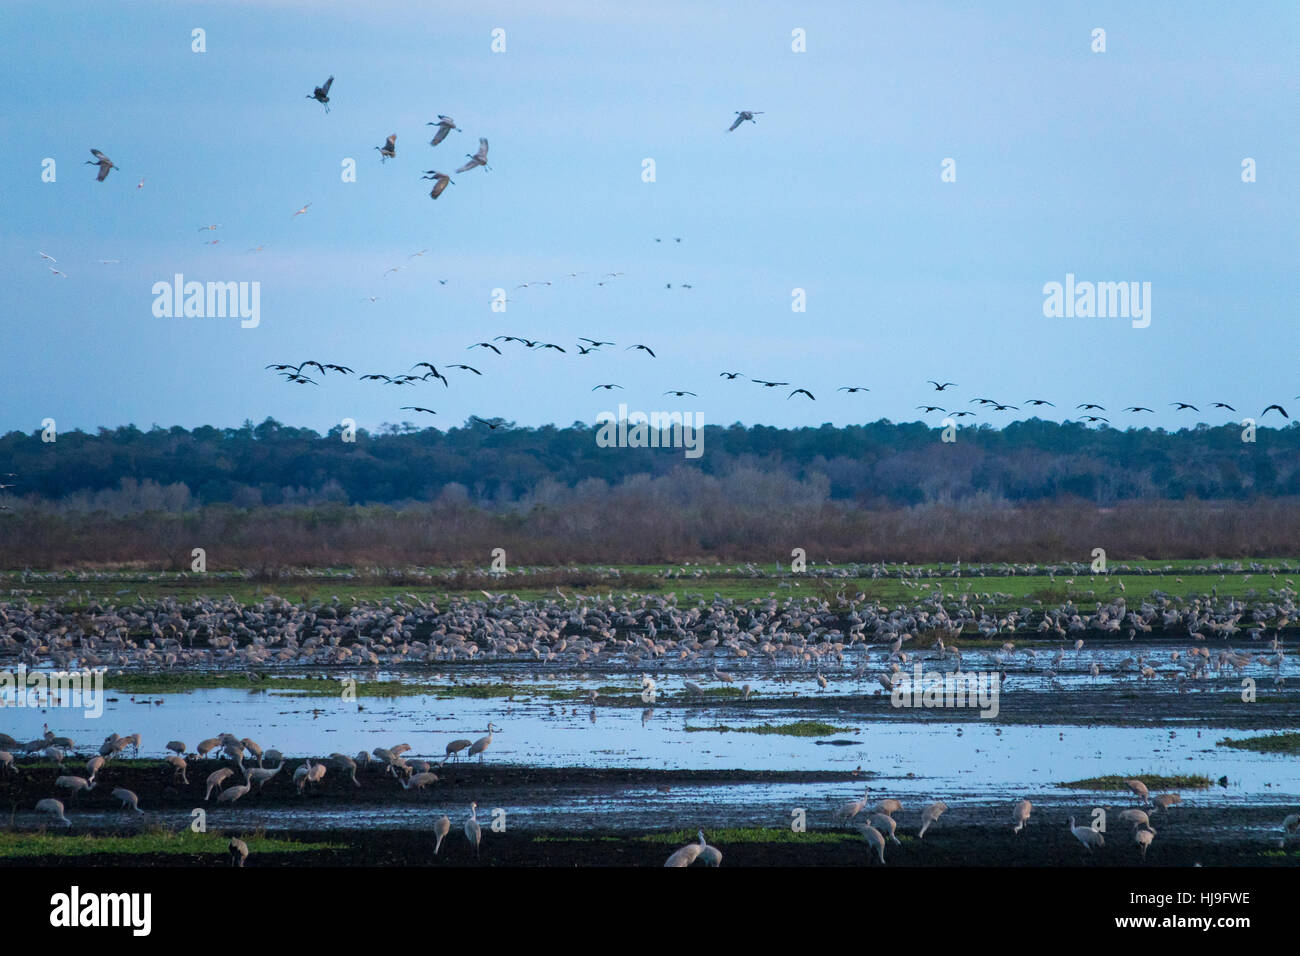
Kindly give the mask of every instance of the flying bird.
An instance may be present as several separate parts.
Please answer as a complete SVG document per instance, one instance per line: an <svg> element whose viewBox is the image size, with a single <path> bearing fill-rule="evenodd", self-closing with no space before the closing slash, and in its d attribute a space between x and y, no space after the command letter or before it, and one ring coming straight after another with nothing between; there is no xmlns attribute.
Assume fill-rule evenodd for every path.
<svg viewBox="0 0 1300 956"><path fill-rule="evenodd" d="M306 98L313 98L325 106L325 111L329 113L329 98L328 94L334 78L332 74L323 85L315 87L313 93Z"/></svg>
<svg viewBox="0 0 1300 956"><path fill-rule="evenodd" d="M941 384L933 380L927 380L928 383L935 386L936 391L942 391L950 387L956 387L956 383L946 382Z"/></svg>
<svg viewBox="0 0 1300 956"><path fill-rule="evenodd" d="M1261 414L1261 418L1271 410L1276 409L1285 418L1289 419L1289 415L1283 407L1277 404L1271 404L1265 408Z"/></svg>
<svg viewBox="0 0 1300 956"><path fill-rule="evenodd" d="M1039 406L1045 405L1055 407L1054 404L1048 401L1039 399L1032 400L1027 400L1025 404Z"/></svg>
<svg viewBox="0 0 1300 956"><path fill-rule="evenodd" d="M454 184L449 175L435 170L429 170L420 178L434 180L435 184L432 188L429 194L431 198L436 200L442 193L449 183Z"/></svg>
<svg viewBox="0 0 1300 956"><path fill-rule="evenodd" d="M447 367L452 368L470 371L477 375L483 375L480 371L470 366L463 364L454 364Z"/></svg>
<svg viewBox="0 0 1300 956"><path fill-rule="evenodd" d="M451 117L439 114L437 123L430 122L425 125L433 125L438 127L433 138L430 142L430 146L436 146L442 142L452 130L460 131Z"/></svg>
<svg viewBox="0 0 1300 956"><path fill-rule="evenodd" d="M869 388L861 386L844 386L836 390L839 391L845 391L851 394L861 391L869 391Z"/></svg>
<svg viewBox="0 0 1300 956"><path fill-rule="evenodd" d="M480 342L473 345L469 346L467 350L471 350L475 348L481 347L490 349L499 355L501 354L500 350L495 346L487 342Z"/></svg>
<svg viewBox="0 0 1300 956"><path fill-rule="evenodd" d="M791 383L786 382L778 382L762 380L752 379L752 381L765 387L782 387Z"/></svg>
<svg viewBox="0 0 1300 956"><path fill-rule="evenodd" d="M462 173L472 169L478 166L483 166L487 172L491 170L487 164L488 142L487 138L480 138L479 142L480 144L478 151L474 154L465 154L469 157L469 161L454 172L458 173Z"/></svg>
<svg viewBox="0 0 1300 956"><path fill-rule="evenodd" d="M728 131L733 131L745 121L757 122L754 118L757 115L762 115L763 111L753 111L743 110L741 111L736 111L736 118L730 127Z"/></svg>
<svg viewBox="0 0 1300 956"><path fill-rule="evenodd" d="M295 212L291 218L293 218L306 213L311 203L307 203L296 212Z"/></svg>
<svg viewBox="0 0 1300 956"><path fill-rule="evenodd" d="M403 406L400 410L412 410L432 414L438 414L433 410L416 406Z"/></svg>
<svg viewBox="0 0 1300 956"><path fill-rule="evenodd" d="M109 158L97 149L92 148L90 151L95 158L95 161L86 161L85 164L98 166L99 170L97 178L97 182L103 182L112 169L118 168Z"/></svg>
<svg viewBox="0 0 1300 956"><path fill-rule="evenodd" d="M592 391L599 389L604 389L609 390L617 388L620 389L624 388L620 385L614 384L607 384L599 385L593 387Z"/></svg>
<svg viewBox="0 0 1300 956"><path fill-rule="evenodd" d="M654 352L649 347L642 344L636 344L624 350L645 350L652 358L656 357Z"/></svg>
<svg viewBox="0 0 1300 956"><path fill-rule="evenodd" d="M1077 409L1086 410L1105 410L1104 407L1097 404L1089 403L1084 403L1076 406Z"/></svg>
<svg viewBox="0 0 1300 956"><path fill-rule="evenodd" d="M1234 407L1228 404L1220 402L1216 402L1212 404L1212 407L1221 408L1227 409L1235 412L1236 411Z"/></svg>
<svg viewBox="0 0 1300 956"><path fill-rule="evenodd" d="M604 341L598 341L583 337L579 337L579 340L587 342L591 344L593 348L598 348L605 345L616 345L616 343Z"/></svg>
<svg viewBox="0 0 1300 956"><path fill-rule="evenodd" d="M490 420L485 420L472 415L470 415L472 420L480 424L486 425L489 429L494 430L503 426L505 423L498 419Z"/></svg>
<svg viewBox="0 0 1300 956"><path fill-rule="evenodd" d="M1181 402L1171 402L1170 405L1175 407L1179 410L1191 409L1196 411L1200 411L1197 407L1189 403Z"/></svg>
<svg viewBox="0 0 1300 956"><path fill-rule="evenodd" d="M392 134L387 137L386 143L382 146L374 147L381 152L381 163L387 159L395 157L395 142L398 135Z"/></svg>
<svg viewBox="0 0 1300 956"><path fill-rule="evenodd" d="M794 390L787 396L787 400L794 397L795 395L802 394L806 395L811 400L815 400L815 396L813 396L811 392L803 388L799 388Z"/></svg>
<svg viewBox="0 0 1300 956"><path fill-rule="evenodd" d="M680 390L669 390L662 393L665 395L672 395L678 397L690 396L695 397L699 396L695 393L690 391Z"/></svg>
<svg viewBox="0 0 1300 956"><path fill-rule="evenodd" d="M1137 406L1131 406L1123 409L1123 411L1130 412L1145 412L1152 413L1155 411L1147 407Z"/></svg>
<svg viewBox="0 0 1300 956"><path fill-rule="evenodd" d="M735 372L722 372L719 377L724 377L729 380L733 380L739 377L742 377L743 373Z"/></svg>
<svg viewBox="0 0 1300 956"><path fill-rule="evenodd" d="M917 406L916 408L925 412L929 413L937 411L941 412L945 412L945 409L935 406L923 405L925 406Z"/></svg>

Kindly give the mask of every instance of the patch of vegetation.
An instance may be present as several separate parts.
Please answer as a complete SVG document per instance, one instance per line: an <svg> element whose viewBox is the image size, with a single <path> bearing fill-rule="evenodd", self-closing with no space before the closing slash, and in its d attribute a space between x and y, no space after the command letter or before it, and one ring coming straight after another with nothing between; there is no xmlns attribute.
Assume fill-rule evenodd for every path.
<svg viewBox="0 0 1300 956"><path fill-rule="evenodd" d="M575 843L596 842L617 843L622 842L620 838L612 836L586 837L574 836L538 835L533 838L533 843Z"/></svg>
<svg viewBox="0 0 1300 956"><path fill-rule="evenodd" d="M105 676L105 688L118 693L143 695L186 692L195 690L223 688L236 690L290 692L305 696L339 697L343 689L342 681L348 676L275 677L243 671L216 672L171 671L155 673L122 673ZM447 689L394 681L355 681L355 692L358 697L395 697L442 693Z"/></svg>
<svg viewBox="0 0 1300 956"><path fill-rule="evenodd" d="M40 857L80 857L102 855L147 854L184 855L194 854L227 856L229 837L214 832L195 833L187 829L176 832L155 828L138 834L102 836L87 834L68 834L61 831L26 833L0 832L0 859ZM300 842L261 835L242 836L251 854L266 853L297 853L345 848L342 844Z"/></svg>
<svg viewBox="0 0 1300 956"><path fill-rule="evenodd" d="M1073 789L1099 791L1124 791L1129 789L1124 781L1128 779L1139 779L1152 791L1160 790L1164 791L1186 789L1208 789L1213 783L1209 777L1204 775L1180 775L1168 776L1152 774L1132 774L1130 775L1114 775L1095 777L1069 782L1057 783L1058 787Z"/></svg>
<svg viewBox="0 0 1300 956"><path fill-rule="evenodd" d="M1263 753L1277 753L1300 754L1300 732L1286 732L1239 739L1228 738L1218 741L1217 745Z"/></svg>
<svg viewBox="0 0 1300 956"><path fill-rule="evenodd" d="M806 720L782 725L764 724L751 727L732 727L724 725L718 725L710 727L700 727L688 725L684 728L688 732L714 732L725 733L732 732L765 735L779 735L799 737L823 737L844 732L852 732L855 728L847 727L839 727L823 722Z"/></svg>

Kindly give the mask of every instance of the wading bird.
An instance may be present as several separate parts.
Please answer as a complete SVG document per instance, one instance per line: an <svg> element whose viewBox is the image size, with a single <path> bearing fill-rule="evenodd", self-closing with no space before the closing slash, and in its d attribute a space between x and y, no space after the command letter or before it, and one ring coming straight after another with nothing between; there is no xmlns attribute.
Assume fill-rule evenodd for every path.
<svg viewBox="0 0 1300 956"><path fill-rule="evenodd" d="M1124 780L1124 784L1146 804L1150 804L1149 797L1149 792L1147 787L1140 779L1134 778Z"/></svg>
<svg viewBox="0 0 1300 956"><path fill-rule="evenodd" d="M468 840L474 847L476 858L479 856L482 833L481 826L477 820L476 813L477 803L472 801L470 805L471 809L470 816L464 823L464 832Z"/></svg>
<svg viewBox="0 0 1300 956"><path fill-rule="evenodd" d="M487 728L487 734L474 742L470 747L467 756L472 757L476 754L480 756L480 762L482 762L482 753L489 747L493 740L494 736L494 724L489 722ZM495 728L495 731L499 732L501 728Z"/></svg>
<svg viewBox="0 0 1300 956"><path fill-rule="evenodd" d="M474 154L465 154L469 157L469 161L461 167L454 171L457 173L463 173L479 166L484 167L485 171L490 171L490 167L487 165L488 143L488 139L480 137L479 142L479 150Z"/></svg>
<svg viewBox="0 0 1300 956"><path fill-rule="evenodd" d="M1134 832L1134 840L1140 846L1142 858L1145 859L1146 853L1154 838L1156 831L1148 825L1144 823L1137 826Z"/></svg>
<svg viewBox="0 0 1300 956"><path fill-rule="evenodd" d="M688 867L694 863L708 845L707 844L702 830L697 831L698 843L685 845L672 853L664 864L664 868L675 867Z"/></svg>
<svg viewBox="0 0 1300 956"><path fill-rule="evenodd" d="M437 123L429 122L425 125L433 125L438 127L433 138L430 142L430 145L435 147L439 144L446 138L450 131L460 131L451 117L439 114Z"/></svg>
<svg viewBox="0 0 1300 956"><path fill-rule="evenodd" d="M1032 812L1032 803L1026 799L1021 799L1015 805L1013 809L1013 822L1014 824L1013 833L1019 833L1025 826Z"/></svg>
<svg viewBox="0 0 1300 956"><path fill-rule="evenodd" d="M323 85L315 87L313 93L308 95L306 98L313 98L325 106L325 111L329 113L329 98L328 94L334 78L332 74Z"/></svg>
<svg viewBox="0 0 1300 956"><path fill-rule="evenodd" d="M111 795L121 801L123 810L129 809L133 810L138 814L143 815L144 811L139 808L138 803L138 797L136 793L126 788L119 787L111 790Z"/></svg>
<svg viewBox="0 0 1300 956"><path fill-rule="evenodd" d="M1070 831L1089 852L1095 847L1104 847L1104 836L1098 831L1089 826L1080 827L1075 825L1075 818L1071 816L1069 822Z"/></svg>
<svg viewBox="0 0 1300 956"><path fill-rule="evenodd" d="M52 798L46 798L37 802L35 806L36 811L50 814L55 820L65 826L70 827L71 824L64 814L64 804L59 800Z"/></svg>
<svg viewBox="0 0 1300 956"><path fill-rule="evenodd" d="M859 823L854 826L870 846L874 847L882 865L886 863L884 856L885 839L882 833L874 827L867 824Z"/></svg>
<svg viewBox="0 0 1300 956"><path fill-rule="evenodd" d="M444 814L434 825L434 832L436 836L436 840L434 854L436 856L440 850L443 841L450 831L451 823L448 817Z"/></svg>
<svg viewBox="0 0 1300 956"><path fill-rule="evenodd" d="M111 170L118 168L109 158L97 149L92 148L90 151L95 158L95 161L86 161L85 164L94 165L99 167L99 171L97 177L97 182L103 182Z"/></svg>
<svg viewBox="0 0 1300 956"><path fill-rule="evenodd" d="M243 867L249 854L248 848L245 842L238 838L232 837L228 845L228 850L232 866Z"/></svg>
<svg viewBox="0 0 1300 956"><path fill-rule="evenodd" d="M946 804L942 801L936 801L923 807L921 815L922 825L918 834L918 839L923 838L926 831L948 808Z"/></svg>
<svg viewBox="0 0 1300 956"><path fill-rule="evenodd" d="M746 121L757 122L754 118L757 115L762 115L763 111L755 111L743 110L735 112L736 118L727 131L733 131Z"/></svg>
<svg viewBox="0 0 1300 956"><path fill-rule="evenodd" d="M454 756L459 760L459 752L470 746L472 741L468 739L457 739L450 742L446 747L445 755L443 765L450 758Z"/></svg>
<svg viewBox="0 0 1300 956"><path fill-rule="evenodd" d="M454 184L449 175L435 170L429 170L420 178L434 180L435 183L430 192L430 197L435 200L442 194L448 184Z"/></svg>
<svg viewBox="0 0 1300 956"><path fill-rule="evenodd" d="M381 163L387 159L395 157L395 143L397 136L396 134L391 134L387 137L385 145L374 147L381 152Z"/></svg>

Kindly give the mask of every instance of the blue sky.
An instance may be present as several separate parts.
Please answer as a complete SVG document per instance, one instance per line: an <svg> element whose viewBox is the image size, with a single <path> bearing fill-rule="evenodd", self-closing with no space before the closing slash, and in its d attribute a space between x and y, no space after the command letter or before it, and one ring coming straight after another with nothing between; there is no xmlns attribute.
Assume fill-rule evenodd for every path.
<svg viewBox="0 0 1300 956"><path fill-rule="evenodd" d="M926 378L960 383L934 404L965 409L975 395L1023 406L1025 398L1105 404L1112 423L1173 426L1228 418L1171 411L1169 401L1225 401L1254 416L1270 401L1298 407L1297 353L1297 5L1285 2L1216 8L1185 4L871 3L775 4L395 3L125 3L4 4L0 12L8 101L0 119L0 244L9 309L1 330L0 431L120 425L232 425L269 416L324 431L348 416L364 428L404 420L450 428L473 414L526 424L592 422L603 409L700 411L708 423L796 425L915 419L935 395ZM1123 319L1045 319L1042 286L1070 272L1082 280L1151 282L1152 325L1139 330ZM152 285L178 272L193 280L261 282L261 323L154 317ZM453 386L392 387L329 375L320 387L285 385L263 365L309 358L392 374L420 361L474 364L484 375L450 372ZM454 169L487 136L492 170L461 173L435 203L420 171ZM503 357L465 346L502 333L561 344L568 355L503 346ZM812 389L817 403L719 376L724 368ZM427 121L449 113L464 130L432 149ZM100 185L84 161L98 147L121 167ZM613 339L618 347L579 358L577 336ZM332 73L331 113L304 97ZM374 147L396 131L397 159L381 164ZM764 110L755 123L725 132L738 109ZM807 289L807 313L790 311L792 288ZM510 295L505 315L489 310L495 287ZM1257 160L1258 182L1241 182L1242 158ZM1107 52L1090 51L1092 28L1107 30ZM206 30L207 53L191 53L192 28ZM343 158L357 160L357 183L340 181ZM944 158L956 159L957 183L939 181ZM791 52L793 28L807 31L807 53ZM57 160L57 182L41 182L43 158ZM491 30L506 30L506 53L491 52ZM643 158L655 159L657 182L641 182ZM437 408L435 418L398 411L401 404ZM1155 416L1118 413L1130 403L1157 408ZM835 393L839 385L868 385L867 395ZM643 341L659 358L623 350ZM58 258L56 277L37 250ZM699 399L662 396L681 387Z"/></svg>

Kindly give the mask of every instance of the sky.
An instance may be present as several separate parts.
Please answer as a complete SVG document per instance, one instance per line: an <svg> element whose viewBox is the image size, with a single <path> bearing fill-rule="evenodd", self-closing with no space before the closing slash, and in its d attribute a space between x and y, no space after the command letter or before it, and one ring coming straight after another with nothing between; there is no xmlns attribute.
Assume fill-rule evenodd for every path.
<svg viewBox="0 0 1300 956"><path fill-rule="evenodd" d="M1055 402L1045 417L1077 416L1076 403L1097 402L1116 427L1236 421L1276 401L1300 414L1297 340L1297 25L1300 7L1290 1L1221 7L1175 3L580 3L573 0L475 4L354 2L81 3L0 5L0 48L9 82L0 127L0 248L7 308L1 328L0 431L133 425L232 426L269 417L324 432L348 417L369 430L401 420L448 429L474 415L526 425L592 423L605 410L698 412L707 424L817 425L943 419L916 406L978 410L977 424L1029 417L1031 397ZM1136 329L1127 318L1045 317L1043 286L1075 281L1151 283L1150 326ZM187 281L259 283L261 319L156 317L153 285L181 273ZM402 388L331 373L312 385L286 384L264 365L312 359L392 375L429 360L451 379ZM504 355L466 347L501 334L560 344L566 353L497 342ZM102 184L85 162L94 146L119 165ZM490 169L452 172L487 137ZM450 171L455 182L434 202L422 171ZM462 127L434 149L428 145L438 113ZM332 74L330 112L307 96ZM985 413L974 398L987 396L1022 409ZM580 357L578 336L618 343ZM374 147L396 132L396 157L384 163ZM729 133L736 110L762 112ZM1244 159L1255 160L1256 182L1242 182ZM491 310L496 288L506 290L505 313ZM192 51L194 28L203 29L206 52ZM794 289L804 289L806 311L792 311ZM1095 28L1105 29L1105 52L1093 52ZM937 394L927 378L958 385ZM763 389L751 378L791 383Z"/></svg>

